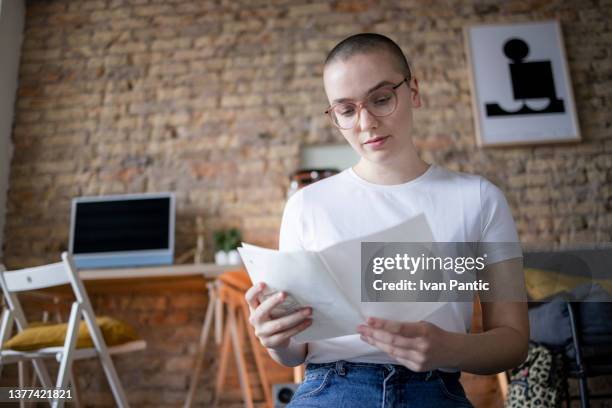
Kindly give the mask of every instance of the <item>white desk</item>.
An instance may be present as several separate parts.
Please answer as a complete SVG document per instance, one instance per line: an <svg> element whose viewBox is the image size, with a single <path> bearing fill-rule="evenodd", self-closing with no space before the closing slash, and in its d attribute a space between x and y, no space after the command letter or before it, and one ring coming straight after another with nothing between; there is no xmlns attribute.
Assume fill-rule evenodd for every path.
<svg viewBox="0 0 612 408"><path fill-rule="evenodd" d="M189 264L158 266L148 266L128 268L90 269L79 270L79 275L83 281L92 280L102 280L152 278L163 278L193 276L202 276L205 278L214 278L226 271L242 269L242 265L236 265L222 266L214 264L204 263L202 264Z"/></svg>

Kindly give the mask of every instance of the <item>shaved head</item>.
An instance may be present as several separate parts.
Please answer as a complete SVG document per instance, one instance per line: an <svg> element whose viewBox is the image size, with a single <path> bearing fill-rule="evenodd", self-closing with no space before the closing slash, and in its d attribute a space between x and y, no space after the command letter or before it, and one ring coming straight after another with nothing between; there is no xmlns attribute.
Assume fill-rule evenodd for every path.
<svg viewBox="0 0 612 408"><path fill-rule="evenodd" d="M408 61L402 50L394 41L387 37L380 34L372 33L361 33L349 37L343 40L334 47L327 56L325 63L325 68L336 61L345 61L354 56L360 54L383 52L387 52L392 58L395 69L405 77L411 78L411 73Z"/></svg>

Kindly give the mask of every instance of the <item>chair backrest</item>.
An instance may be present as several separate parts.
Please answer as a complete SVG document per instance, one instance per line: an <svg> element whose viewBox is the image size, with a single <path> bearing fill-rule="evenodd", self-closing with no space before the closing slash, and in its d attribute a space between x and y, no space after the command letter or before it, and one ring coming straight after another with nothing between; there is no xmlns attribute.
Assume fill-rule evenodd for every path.
<svg viewBox="0 0 612 408"><path fill-rule="evenodd" d="M70 283L69 275L63 262L12 271L5 271L2 273L6 287L5 289L9 292L19 292L46 288Z"/></svg>
<svg viewBox="0 0 612 408"><path fill-rule="evenodd" d="M28 325L22 307L16 294L21 292L53 287L68 284L72 287L77 302L81 307L82 311L86 318L95 319L92 307L82 282L79 277L70 254L65 252L61 254L62 261L57 263L11 271L4 270L4 267L0 268L0 283L6 303L20 331L25 329Z"/></svg>

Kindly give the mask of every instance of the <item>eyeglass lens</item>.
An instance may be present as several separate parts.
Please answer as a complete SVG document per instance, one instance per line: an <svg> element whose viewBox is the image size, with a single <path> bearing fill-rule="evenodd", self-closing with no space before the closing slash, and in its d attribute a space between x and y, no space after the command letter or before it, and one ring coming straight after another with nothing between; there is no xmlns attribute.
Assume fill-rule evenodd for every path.
<svg viewBox="0 0 612 408"><path fill-rule="evenodd" d="M385 116L391 114L396 107L397 101L395 94L392 89L380 89L369 94L364 104L365 109L371 114L375 116ZM334 106L331 112L332 119L338 127L345 129L349 129L355 126L358 118L357 105L353 103L341 103Z"/></svg>

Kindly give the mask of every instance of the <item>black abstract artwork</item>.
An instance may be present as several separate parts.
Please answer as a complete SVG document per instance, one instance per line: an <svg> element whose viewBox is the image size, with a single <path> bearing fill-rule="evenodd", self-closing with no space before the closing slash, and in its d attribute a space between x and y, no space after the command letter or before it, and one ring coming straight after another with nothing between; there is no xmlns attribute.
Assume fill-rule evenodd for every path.
<svg viewBox="0 0 612 408"><path fill-rule="evenodd" d="M551 61L537 61L523 62L529 53L529 47L526 41L518 38L510 38L503 46L504 54L510 59L509 68L514 100L524 102L519 110L509 111L504 109L497 103L486 103L486 116L491 117L498 117L520 115L528 115L558 113L565 113L564 101L557 97L554 82ZM524 103L531 99L542 99L547 98L550 102L545 108L537 110L531 108Z"/></svg>

